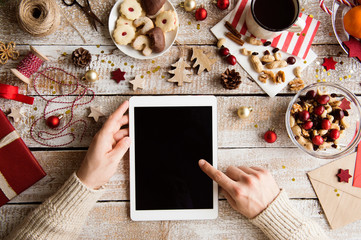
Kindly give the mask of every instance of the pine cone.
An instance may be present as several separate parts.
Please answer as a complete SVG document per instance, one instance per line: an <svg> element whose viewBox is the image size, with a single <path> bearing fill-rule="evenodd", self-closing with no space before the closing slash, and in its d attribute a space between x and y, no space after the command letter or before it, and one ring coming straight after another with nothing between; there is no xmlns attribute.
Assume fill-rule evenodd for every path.
<svg viewBox="0 0 361 240"><path fill-rule="evenodd" d="M234 70L229 70L227 67L227 69L223 74L222 72L221 79L221 83L224 88L229 89L234 89L238 88L241 82L241 78L240 74L233 69Z"/></svg>
<svg viewBox="0 0 361 240"><path fill-rule="evenodd" d="M83 68L89 65L91 61L92 57L88 50L87 50L83 48L79 48L75 50L74 50L72 54L72 59L75 66Z"/></svg>

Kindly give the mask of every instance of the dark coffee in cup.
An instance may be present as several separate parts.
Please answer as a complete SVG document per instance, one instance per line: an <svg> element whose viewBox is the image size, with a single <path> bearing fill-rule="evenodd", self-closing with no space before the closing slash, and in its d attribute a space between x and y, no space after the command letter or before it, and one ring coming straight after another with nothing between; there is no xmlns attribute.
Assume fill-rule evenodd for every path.
<svg viewBox="0 0 361 240"><path fill-rule="evenodd" d="M264 28L273 31L281 31L288 28L294 24L298 17L299 12L299 8L298 1L294 0L255 0L252 2L253 6L253 10L252 14L256 22Z"/></svg>

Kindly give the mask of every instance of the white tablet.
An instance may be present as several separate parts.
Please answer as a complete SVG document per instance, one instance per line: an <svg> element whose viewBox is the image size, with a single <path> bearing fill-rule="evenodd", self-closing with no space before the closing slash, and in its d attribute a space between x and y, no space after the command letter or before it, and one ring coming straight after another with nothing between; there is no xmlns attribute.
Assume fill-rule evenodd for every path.
<svg viewBox="0 0 361 240"><path fill-rule="evenodd" d="M200 170L198 163L199 159L205 159L216 167L217 163L217 105L216 98L212 96L147 96L145 97L134 97L130 98L129 115L129 127L132 143L130 149L130 213L131 219L136 221L159 220L181 220L204 219L215 219L218 215L218 185Z"/></svg>

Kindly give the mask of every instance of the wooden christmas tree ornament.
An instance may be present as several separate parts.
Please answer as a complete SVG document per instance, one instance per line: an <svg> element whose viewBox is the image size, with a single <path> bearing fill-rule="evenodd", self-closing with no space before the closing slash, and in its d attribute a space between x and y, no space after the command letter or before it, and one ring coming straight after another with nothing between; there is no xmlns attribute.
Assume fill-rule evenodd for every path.
<svg viewBox="0 0 361 240"><path fill-rule="evenodd" d="M176 68L167 72L174 75L172 78L168 79L168 82L173 82L178 83L178 86L183 86L183 84L184 82L189 83L193 82L186 76L193 73L186 69L192 67L185 61L184 60L182 56L177 62L171 65L173 67L175 67Z"/></svg>
<svg viewBox="0 0 361 240"><path fill-rule="evenodd" d="M210 56L211 55L210 53L206 54L204 54L203 50L193 47L192 49L193 53L192 54L191 60L192 62L195 58L196 60L196 61L193 66L193 68L199 67L197 74L201 74L204 70L211 71L212 67L212 65L218 60L216 59L211 59Z"/></svg>

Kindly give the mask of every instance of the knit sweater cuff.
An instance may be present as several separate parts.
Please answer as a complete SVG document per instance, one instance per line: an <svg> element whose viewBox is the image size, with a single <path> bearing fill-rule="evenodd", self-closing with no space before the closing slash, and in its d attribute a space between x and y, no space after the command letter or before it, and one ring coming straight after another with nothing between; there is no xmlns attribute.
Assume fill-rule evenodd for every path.
<svg viewBox="0 0 361 240"><path fill-rule="evenodd" d="M294 237L299 235L299 232L302 228L304 231L305 224L308 225L309 220L306 220L304 216L292 206L290 201L285 191L281 190L279 194L273 202L262 212L255 218L250 220L253 224L260 228L270 239L278 239L282 240L293 239L299 239Z"/></svg>
<svg viewBox="0 0 361 240"><path fill-rule="evenodd" d="M46 201L52 203L53 207L59 212L66 216L67 215L86 215L93 207L99 198L100 198L104 191L100 190L93 190L84 185L76 175L74 172L71 176L57 192L51 197Z"/></svg>

